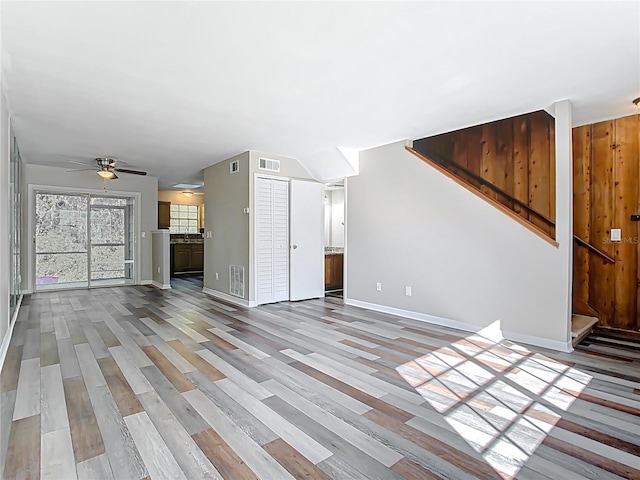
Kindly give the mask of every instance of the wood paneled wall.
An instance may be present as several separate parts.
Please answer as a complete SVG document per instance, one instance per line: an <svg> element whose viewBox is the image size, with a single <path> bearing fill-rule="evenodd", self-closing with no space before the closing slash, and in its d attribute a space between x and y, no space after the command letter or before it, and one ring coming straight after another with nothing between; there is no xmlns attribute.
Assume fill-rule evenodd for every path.
<svg viewBox="0 0 640 480"><path fill-rule="evenodd" d="M640 222L631 221L631 215L640 213L640 169L639 164L640 114L614 120L573 128L574 174L574 233L614 259L615 263L610 263L583 247L574 246L574 305L585 303L597 311L604 326L635 330L640 329L638 283L640 275L639 230ZM622 232L622 242L611 242L611 228L620 228Z"/></svg>
<svg viewBox="0 0 640 480"><path fill-rule="evenodd" d="M414 141L414 149L438 161L438 157L450 160L469 170L474 174L491 183L510 196L523 203L555 223L555 130L554 119L543 110ZM499 201L533 223L542 231L555 238L555 229L512 201L485 186L481 186L477 180L453 168L451 171L466 181L481 189L484 194Z"/></svg>

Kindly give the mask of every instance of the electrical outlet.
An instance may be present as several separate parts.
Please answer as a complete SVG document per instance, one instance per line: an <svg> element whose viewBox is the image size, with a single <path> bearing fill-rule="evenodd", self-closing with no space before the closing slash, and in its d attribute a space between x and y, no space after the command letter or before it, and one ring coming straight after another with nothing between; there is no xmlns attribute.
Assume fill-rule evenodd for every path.
<svg viewBox="0 0 640 480"><path fill-rule="evenodd" d="M611 229L610 236L611 241L613 242L617 242L621 241L621 229Z"/></svg>
<svg viewBox="0 0 640 480"><path fill-rule="evenodd" d="M376 286L376 290L379 291L381 291L381 283L379 282L377 282Z"/></svg>
<svg viewBox="0 0 640 480"><path fill-rule="evenodd" d="M406 286L405 289L405 295L407 296L411 296L412 292L411 293L411 288L410 286Z"/></svg>
<svg viewBox="0 0 640 480"><path fill-rule="evenodd" d="M218 280L219 280L219 275L217 271L215 274L215 279Z"/></svg>

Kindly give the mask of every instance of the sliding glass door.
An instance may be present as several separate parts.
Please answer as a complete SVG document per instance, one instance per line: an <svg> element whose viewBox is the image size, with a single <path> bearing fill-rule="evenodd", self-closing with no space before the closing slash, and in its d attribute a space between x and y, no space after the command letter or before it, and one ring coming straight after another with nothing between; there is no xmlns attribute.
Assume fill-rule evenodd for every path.
<svg viewBox="0 0 640 480"><path fill-rule="evenodd" d="M36 193L35 212L35 253L36 290L51 288L78 287L88 286L88 271L87 218L88 204L86 195L59 194L53 193Z"/></svg>
<svg viewBox="0 0 640 480"><path fill-rule="evenodd" d="M91 240L90 275L92 285L133 282L133 255L132 234L132 198L100 197L92 196L90 200L90 224Z"/></svg>
<svg viewBox="0 0 640 480"><path fill-rule="evenodd" d="M36 192L35 199L35 266L36 290L98 286L134 283L134 259L133 198L79 194Z"/></svg>

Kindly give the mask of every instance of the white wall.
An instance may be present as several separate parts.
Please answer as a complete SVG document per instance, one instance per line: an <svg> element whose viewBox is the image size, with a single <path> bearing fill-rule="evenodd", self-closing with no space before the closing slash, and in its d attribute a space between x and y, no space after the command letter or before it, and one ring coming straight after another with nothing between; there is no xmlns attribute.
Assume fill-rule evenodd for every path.
<svg viewBox="0 0 640 480"><path fill-rule="evenodd" d="M325 190L324 193L325 200L324 209L324 220L323 218L324 226L324 246L331 246L331 223L332 203L331 205L333 190Z"/></svg>
<svg viewBox="0 0 640 480"><path fill-rule="evenodd" d="M153 285L159 288L166 289L171 288L170 283L170 234L168 230L156 230L151 233L152 237L152 275Z"/></svg>
<svg viewBox="0 0 640 480"><path fill-rule="evenodd" d="M23 164L23 199L22 219L28 219L22 223L22 238L28 239L28 224L33 221L33 212L29 212L29 185L72 188L80 192L84 190L104 190L106 185L107 191L130 192L139 192L141 197L139 225L141 235L137 238L140 245L140 273L139 278L141 283L151 283L153 277L152 272L152 240L151 231L157 230L157 178L150 176L129 175L123 174L117 179L106 183L93 172L67 172L68 169L36 165ZM30 262L24 261L22 267L23 291L32 288L28 283ZM21 254L23 259L27 259L33 254L32 249L33 243L25 240L22 244Z"/></svg>
<svg viewBox="0 0 640 480"><path fill-rule="evenodd" d="M10 190L9 186L10 180L10 157L9 116L7 104L4 92L0 89L0 345L8 330L10 320L9 315L10 275L11 270L9 265L10 253Z"/></svg>
<svg viewBox="0 0 640 480"><path fill-rule="evenodd" d="M344 203L344 188L340 188L332 191L331 204L331 241L330 246L339 247L344 247L345 228L344 223L345 206Z"/></svg>
<svg viewBox="0 0 640 480"><path fill-rule="evenodd" d="M243 266L245 270L245 288L244 303L248 303L249 295L248 290L250 230L249 221L250 215L243 212L244 207L249 207L249 151L206 168L204 172L205 186L205 237L204 244L205 254L204 277L204 289L210 293L229 294L229 265ZM231 174L228 165L236 159L239 163L239 171ZM207 233L211 233L211 238L207 238Z"/></svg>
<svg viewBox="0 0 640 480"><path fill-rule="evenodd" d="M361 152L359 176L347 178L347 251L346 266L347 302L403 314L475 331L500 319L504 334L518 340L564 350L570 349L567 325L567 297L569 289L567 274L567 253L571 247L571 240L559 237L559 249L523 227L486 202L410 154L404 147L410 142L399 142ZM570 215L557 211L557 231L566 233ZM563 203L571 183L561 185L559 177L558 189L562 191ZM405 296L405 286L412 286L412 296ZM382 283L382 291L376 291L376 282Z"/></svg>

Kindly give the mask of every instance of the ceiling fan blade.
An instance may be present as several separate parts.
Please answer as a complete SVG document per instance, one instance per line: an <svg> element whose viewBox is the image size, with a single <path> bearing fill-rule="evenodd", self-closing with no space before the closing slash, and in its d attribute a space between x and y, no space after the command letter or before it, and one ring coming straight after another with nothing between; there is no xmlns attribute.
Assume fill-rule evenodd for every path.
<svg viewBox="0 0 640 480"><path fill-rule="evenodd" d="M129 174L140 175L144 176L147 175L147 172L143 171L126 169L119 168L115 168L114 170L121 173Z"/></svg>
<svg viewBox="0 0 640 480"><path fill-rule="evenodd" d="M92 164L85 163L69 160L67 160L66 163L72 163L85 166L88 167L94 167L95 169L95 165L90 165Z"/></svg>
<svg viewBox="0 0 640 480"><path fill-rule="evenodd" d="M75 172L90 171L94 171L97 169L94 167L92 168L81 169L67 170L66 173Z"/></svg>

